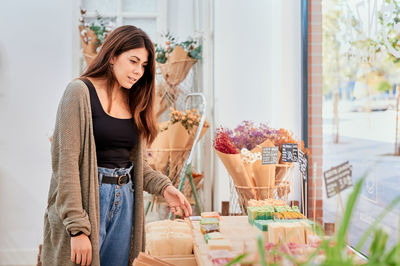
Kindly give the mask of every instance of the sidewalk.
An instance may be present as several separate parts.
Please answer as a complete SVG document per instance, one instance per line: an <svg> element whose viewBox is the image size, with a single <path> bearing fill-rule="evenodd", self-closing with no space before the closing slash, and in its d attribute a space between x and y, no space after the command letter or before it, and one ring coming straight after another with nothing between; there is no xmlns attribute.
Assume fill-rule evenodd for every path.
<svg viewBox="0 0 400 266"><path fill-rule="evenodd" d="M340 144L335 144L332 142L333 138L331 128L332 119L324 117L324 139L323 148L324 152L323 157L324 162L323 169L325 171L332 167L348 160L353 167L353 183L356 183L363 175L367 173L360 199L354 212L349 233L350 244L354 245L357 244L362 235L375 219L394 198L400 195L400 157L393 156L394 144L394 122L392 118L394 111L386 111L388 112L365 113L349 113L341 114L340 133ZM389 244L394 244L398 236L400 213L400 206L398 205L395 210L388 214L381 224L390 232ZM327 199L326 194L324 189L324 222L335 222L336 213L337 197ZM343 197L344 203L352 189L343 192Z"/></svg>

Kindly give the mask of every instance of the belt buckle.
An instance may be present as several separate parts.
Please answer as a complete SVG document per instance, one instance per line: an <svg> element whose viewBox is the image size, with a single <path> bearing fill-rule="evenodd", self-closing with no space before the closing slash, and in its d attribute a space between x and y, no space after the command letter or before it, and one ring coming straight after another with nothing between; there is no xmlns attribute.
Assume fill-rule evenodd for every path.
<svg viewBox="0 0 400 266"><path fill-rule="evenodd" d="M121 180L122 178L128 176L126 175L122 175L118 177L118 179L117 184L121 186L122 185L123 185L121 182Z"/></svg>

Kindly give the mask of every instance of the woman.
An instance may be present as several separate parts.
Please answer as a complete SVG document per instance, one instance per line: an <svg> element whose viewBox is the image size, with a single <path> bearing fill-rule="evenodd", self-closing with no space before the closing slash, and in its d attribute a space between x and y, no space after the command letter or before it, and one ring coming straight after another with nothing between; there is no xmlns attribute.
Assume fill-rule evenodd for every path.
<svg viewBox="0 0 400 266"><path fill-rule="evenodd" d="M180 191L175 188L167 177L149 167L146 160L146 143L151 143L157 135L157 125L153 114L155 67L155 54L153 45L146 33L133 26L123 26L114 30L106 39L99 53L79 80L72 81L68 86L59 104L51 149L53 170L44 222L44 238L42 256L43 265L114 265L131 265L138 253L144 250L144 217L143 190L153 194L163 195L174 214L181 207L186 217L191 215L191 206Z"/></svg>

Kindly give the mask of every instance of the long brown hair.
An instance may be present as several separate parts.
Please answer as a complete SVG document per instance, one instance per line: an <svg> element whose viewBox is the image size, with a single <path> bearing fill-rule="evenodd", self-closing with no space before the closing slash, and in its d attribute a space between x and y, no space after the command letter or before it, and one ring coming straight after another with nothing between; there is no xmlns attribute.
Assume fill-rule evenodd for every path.
<svg viewBox="0 0 400 266"><path fill-rule="evenodd" d="M153 109L155 93L155 55L154 46L147 34L142 30L134 26L126 25L117 28L110 33L106 38L98 54L90 64L85 72L81 77L105 78L107 81L107 91L109 102L108 112L110 112L112 103L112 90L117 81L114 75L111 67L110 60L124 52L129 50L144 47L148 53L148 62L143 75L132 87L129 92L129 104L135 123L140 135L150 143L155 139L158 129Z"/></svg>

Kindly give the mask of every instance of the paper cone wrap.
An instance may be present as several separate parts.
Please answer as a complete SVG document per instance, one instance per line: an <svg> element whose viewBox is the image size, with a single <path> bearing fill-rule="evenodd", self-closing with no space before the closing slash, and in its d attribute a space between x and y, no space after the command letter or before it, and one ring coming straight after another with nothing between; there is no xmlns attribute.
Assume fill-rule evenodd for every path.
<svg viewBox="0 0 400 266"><path fill-rule="evenodd" d="M192 67L196 62L196 60L189 57L187 52L180 46L176 46L173 51L169 56L165 64L158 64L162 74L167 84L171 87L175 87L181 83L186 77Z"/></svg>
<svg viewBox="0 0 400 266"><path fill-rule="evenodd" d="M253 186L246 169L241 159L241 154L226 154L219 151L215 149L218 156L221 160L228 172L232 178L235 185L238 186L242 186L250 188L253 188ZM241 190L246 194L246 198L250 199L255 198L255 191L252 189L245 190Z"/></svg>
<svg viewBox="0 0 400 266"><path fill-rule="evenodd" d="M273 198L274 196L275 179L276 165L262 165L262 160L258 160L253 163L252 168L256 185L258 187L267 187L264 189L260 189L258 192L260 198L262 199ZM262 155L262 147L275 147L271 140L268 139L261 144L256 146L251 152L256 153L260 152Z"/></svg>
<svg viewBox="0 0 400 266"><path fill-rule="evenodd" d="M197 133L198 126L194 126L190 132L179 122L169 126L167 131L168 133L170 153L169 178L174 178L177 173L180 173L182 167L189 154L194 142L196 131ZM199 137L199 141L205 134L209 127L203 127Z"/></svg>
<svg viewBox="0 0 400 266"><path fill-rule="evenodd" d="M168 153L169 145L169 140L167 131L161 131L157 136L153 142L149 150L150 156L148 156L148 162L150 166L154 169L163 172L161 173L166 173L166 169L168 164L169 158L169 151ZM159 124L159 128L164 128L167 124L167 122L163 122Z"/></svg>
<svg viewBox="0 0 400 266"><path fill-rule="evenodd" d="M167 130L168 134L170 150L169 175L171 179L178 173L179 173L186 158L190 152L190 148L194 141L194 137L190 135L183 125L179 122L169 126Z"/></svg>
<svg viewBox="0 0 400 266"><path fill-rule="evenodd" d="M283 180L283 179L286 175L288 171L289 171L287 167L278 167L276 171L276 174L275 179L277 182L278 183ZM280 164L289 164L291 163L284 162L282 163Z"/></svg>
<svg viewBox="0 0 400 266"><path fill-rule="evenodd" d="M84 28L83 26L79 26L80 35L81 39L81 43L83 54L85 58L85 60L88 66L95 57L96 57L97 53L96 48L97 50L98 44L98 40L96 35L93 31L88 28ZM85 41L85 38L90 38L90 41ZM84 34L81 33L84 32Z"/></svg>
<svg viewBox="0 0 400 266"><path fill-rule="evenodd" d="M284 186L287 175L291 171L290 168L286 167L277 167L276 171L275 182L278 187L277 194L278 192L278 197L281 197L290 193L290 186ZM280 164L289 165L293 163L287 162L283 162Z"/></svg>

